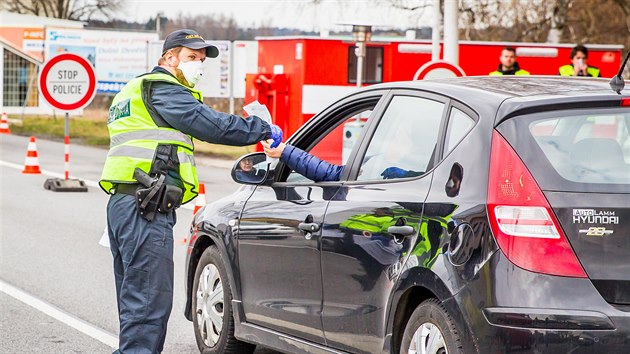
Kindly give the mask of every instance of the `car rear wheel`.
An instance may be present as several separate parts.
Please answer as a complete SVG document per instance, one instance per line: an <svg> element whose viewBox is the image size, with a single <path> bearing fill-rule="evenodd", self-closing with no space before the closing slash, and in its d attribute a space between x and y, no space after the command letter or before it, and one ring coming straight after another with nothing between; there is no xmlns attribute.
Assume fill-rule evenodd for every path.
<svg viewBox="0 0 630 354"><path fill-rule="evenodd" d="M234 322L231 305L232 293L225 269L225 265L217 248L212 246L206 249L202 255L196 268L192 294L193 322L196 341L200 352L205 354L224 353L253 353L255 346L238 340L234 337Z"/></svg>
<svg viewBox="0 0 630 354"><path fill-rule="evenodd" d="M415 309L406 325L401 345L401 353L414 354L458 354L463 353L462 345L456 325L447 312L443 305L436 299L430 299L424 301Z"/></svg>

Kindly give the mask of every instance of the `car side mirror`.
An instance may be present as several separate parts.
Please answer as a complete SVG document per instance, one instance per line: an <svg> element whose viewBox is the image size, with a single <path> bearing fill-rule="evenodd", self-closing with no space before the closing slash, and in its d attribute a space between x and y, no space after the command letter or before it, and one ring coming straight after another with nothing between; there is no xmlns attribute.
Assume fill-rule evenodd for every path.
<svg viewBox="0 0 630 354"><path fill-rule="evenodd" d="M241 184L257 185L265 182L269 173L269 164L264 153L260 152L256 152L245 155L238 159L232 169L231 174L234 181Z"/></svg>

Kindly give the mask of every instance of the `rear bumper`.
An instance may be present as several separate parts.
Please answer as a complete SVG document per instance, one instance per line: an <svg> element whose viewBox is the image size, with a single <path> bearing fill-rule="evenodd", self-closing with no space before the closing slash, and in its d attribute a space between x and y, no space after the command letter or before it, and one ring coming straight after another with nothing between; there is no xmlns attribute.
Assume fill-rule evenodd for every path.
<svg viewBox="0 0 630 354"><path fill-rule="evenodd" d="M630 306L617 306L607 303L589 279L558 277L529 272L512 265L500 251L495 253L478 274L479 276L454 297L467 322L479 353L489 353L534 352L541 353L630 353Z"/></svg>
<svg viewBox="0 0 630 354"><path fill-rule="evenodd" d="M591 311L573 310L555 310L527 308L485 308L483 312L496 340L496 344L491 345L492 349L502 352L511 352L524 350L531 350L537 352L562 353L592 353L600 350L610 353L630 353L630 317L622 317L611 318L601 313Z"/></svg>
<svg viewBox="0 0 630 354"><path fill-rule="evenodd" d="M490 353L501 353L522 352L555 353L628 353L630 349L630 321L626 319L622 321L617 320L618 329L610 330L568 330L550 329L507 327L489 325L492 341L480 344L481 352Z"/></svg>

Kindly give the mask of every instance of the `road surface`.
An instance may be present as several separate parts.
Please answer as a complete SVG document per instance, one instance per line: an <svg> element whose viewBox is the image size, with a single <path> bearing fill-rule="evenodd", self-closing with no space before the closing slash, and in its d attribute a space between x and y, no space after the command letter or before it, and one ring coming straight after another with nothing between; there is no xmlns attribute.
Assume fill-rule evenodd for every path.
<svg viewBox="0 0 630 354"><path fill-rule="evenodd" d="M117 346L118 325L111 253L108 248L97 245L105 227L105 210L108 196L96 187L107 151L102 149L76 145L71 145L70 160L70 174L86 181L89 187L88 193L57 193L43 189L44 180L51 177L62 177L64 169L63 159L64 151L62 143L38 139L37 144L40 165L44 174L36 175L21 174L29 138L12 135L0 135L0 305L2 315L0 321L0 351L4 353L111 353ZM192 207L178 209L178 220L174 230L175 293L164 353L198 353L191 323L183 317L184 297L183 286L185 247L180 241L185 237L192 218ZM200 181L206 183L206 197L209 202L233 192L238 186L230 177L231 161L199 159L198 166ZM271 354L276 352L259 348L258 354Z"/></svg>

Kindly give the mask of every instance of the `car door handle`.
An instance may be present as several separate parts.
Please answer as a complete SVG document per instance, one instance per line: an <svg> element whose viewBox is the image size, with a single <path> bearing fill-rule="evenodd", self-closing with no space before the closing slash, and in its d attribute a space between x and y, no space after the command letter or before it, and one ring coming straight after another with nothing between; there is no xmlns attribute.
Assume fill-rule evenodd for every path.
<svg viewBox="0 0 630 354"><path fill-rule="evenodd" d="M298 229L299 229L306 232L311 233L319 231L320 227L318 223L312 223L302 222L298 224Z"/></svg>
<svg viewBox="0 0 630 354"><path fill-rule="evenodd" d="M416 233L412 226L404 225L402 226L392 226L388 227L387 231L392 234L402 236L410 236Z"/></svg>

